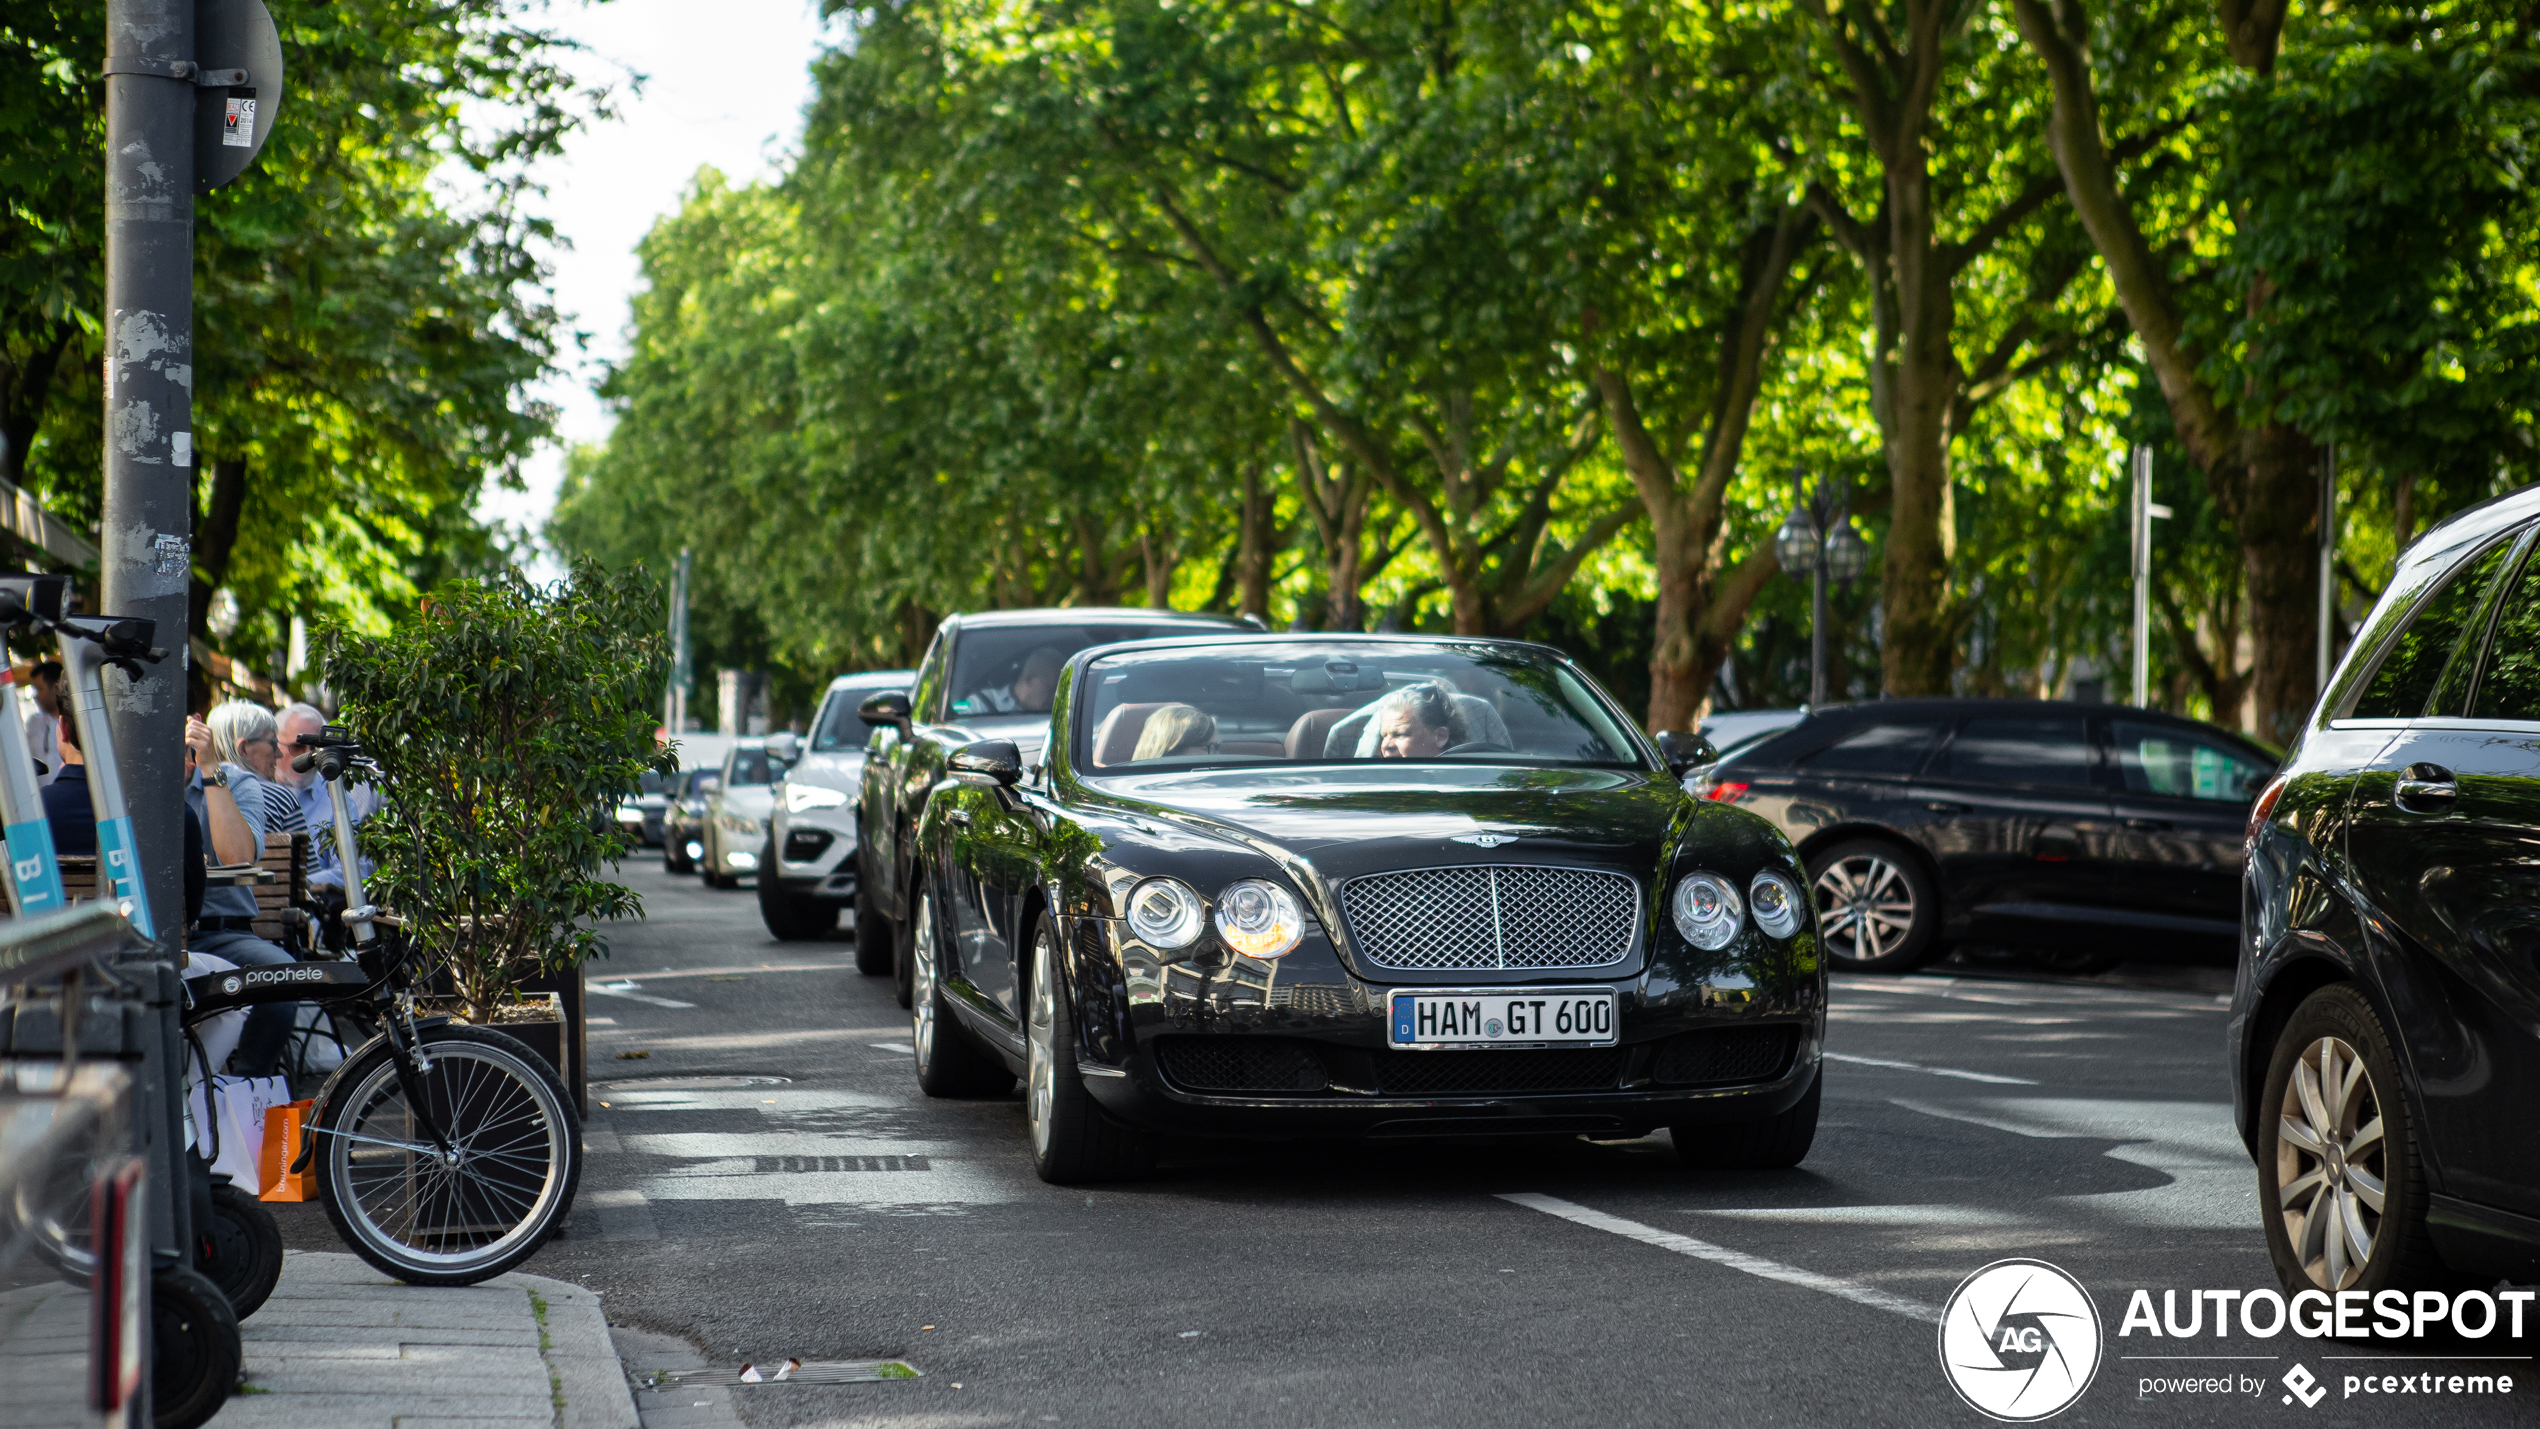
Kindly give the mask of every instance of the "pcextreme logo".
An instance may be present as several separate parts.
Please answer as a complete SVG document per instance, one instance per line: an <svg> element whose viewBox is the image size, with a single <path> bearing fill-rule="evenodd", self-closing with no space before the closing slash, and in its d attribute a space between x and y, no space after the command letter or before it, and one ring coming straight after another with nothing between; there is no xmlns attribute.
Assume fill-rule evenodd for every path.
<svg viewBox="0 0 2540 1429"><path fill-rule="evenodd" d="M2006 1259L1984 1266L1958 1285L1943 1309L1938 1348L1944 1372L1961 1399L1982 1414L2008 1423L2048 1419L2074 1404L2088 1388L2102 1360L2102 1325L2094 1303L2079 1281L2052 1263L2031 1259Z"/></svg>

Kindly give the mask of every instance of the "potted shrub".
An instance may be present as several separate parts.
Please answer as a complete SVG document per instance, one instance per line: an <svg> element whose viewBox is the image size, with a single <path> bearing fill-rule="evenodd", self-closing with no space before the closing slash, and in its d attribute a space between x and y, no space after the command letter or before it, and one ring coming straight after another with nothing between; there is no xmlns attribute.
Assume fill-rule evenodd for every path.
<svg viewBox="0 0 2540 1429"><path fill-rule="evenodd" d="M377 905L399 911L419 955L451 992L447 1011L515 1034L550 1058L579 1103L584 1097L579 969L608 946L599 926L643 914L639 895L605 876L630 841L612 816L617 799L647 768L670 772L674 757L656 742L655 706L669 667L660 589L638 570L617 575L584 561L556 586L534 586L515 573L450 583L434 591L415 616L379 637L338 629L325 637L325 679L344 704L339 718L376 762L380 808L362 825L362 847L377 867L366 890ZM523 997L523 984L533 981L557 991Z"/></svg>

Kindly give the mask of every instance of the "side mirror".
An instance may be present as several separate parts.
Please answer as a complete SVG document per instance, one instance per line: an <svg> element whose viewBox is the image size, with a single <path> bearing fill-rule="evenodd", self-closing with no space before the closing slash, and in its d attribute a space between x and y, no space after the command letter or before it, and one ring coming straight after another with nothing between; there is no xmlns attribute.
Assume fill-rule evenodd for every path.
<svg viewBox="0 0 2540 1429"><path fill-rule="evenodd" d="M1010 740L988 740L967 745L951 753L947 759L947 767L954 773L985 777L1000 786L1012 786L1021 779L1023 771L1019 750Z"/></svg>
<svg viewBox="0 0 2540 1429"><path fill-rule="evenodd" d="M1691 769L1714 762L1719 758L1718 750L1707 738L1697 732L1663 731L1656 735L1655 742L1661 755L1671 772L1681 777Z"/></svg>
<svg viewBox="0 0 2540 1429"><path fill-rule="evenodd" d="M904 733L911 727L911 704L906 691L888 690L869 696L858 705L857 716L870 727L893 727Z"/></svg>

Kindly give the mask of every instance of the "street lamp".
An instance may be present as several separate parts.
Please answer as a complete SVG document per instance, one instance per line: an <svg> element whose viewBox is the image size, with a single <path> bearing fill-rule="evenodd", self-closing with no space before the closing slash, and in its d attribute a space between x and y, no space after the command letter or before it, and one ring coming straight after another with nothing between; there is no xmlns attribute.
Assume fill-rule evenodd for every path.
<svg viewBox="0 0 2540 1429"><path fill-rule="evenodd" d="M1812 582L1811 707L1822 706L1827 700L1826 666L1827 578L1847 583L1866 572L1870 548L1852 525L1848 512L1848 491L1837 491L1829 479L1820 478L1811 493L1803 481L1801 502L1793 508L1775 536L1774 546L1782 568L1794 577L1806 577Z"/></svg>

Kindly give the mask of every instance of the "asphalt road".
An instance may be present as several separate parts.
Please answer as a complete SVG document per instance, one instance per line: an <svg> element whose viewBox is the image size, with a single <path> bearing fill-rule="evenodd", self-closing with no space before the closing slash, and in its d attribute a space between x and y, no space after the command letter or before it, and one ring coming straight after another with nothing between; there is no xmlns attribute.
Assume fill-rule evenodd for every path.
<svg viewBox="0 0 2540 1429"><path fill-rule="evenodd" d="M1823 1121L1806 1165L1780 1173L1701 1173L1678 1167L1664 1135L1633 1144L1181 1146L1149 1180L1088 1191L1042 1186L1029 1171L1019 1099L931 1102L915 1088L904 1020L884 980L857 976L847 942L779 944L765 934L749 892L715 893L648 862L626 866L651 912L592 973L594 1101L583 1187L570 1229L527 1268L599 1288L613 1322L685 1338L715 1362L904 1357L923 1377L884 1384L743 1386L733 1398L749 1425L1381 1425L1984 1424L1943 1375L1937 1324L1954 1287L1987 1263L2020 1256L2053 1262L2083 1282L2103 1323L2096 1377L2058 1423L2535 1423L2540 1313L2523 1337L2359 1343L2117 1332L2133 1293L2271 1286L2249 1161L2230 1125L2221 1055L2228 972L2166 967L2084 984L1965 974L1837 979ZM2346 1394L2345 1380L2397 1373L2513 1375L2510 1396ZM294 1243L333 1244L316 1207L289 1208ZM2326 1391L2305 1404L2282 1381L2299 1363Z"/></svg>

